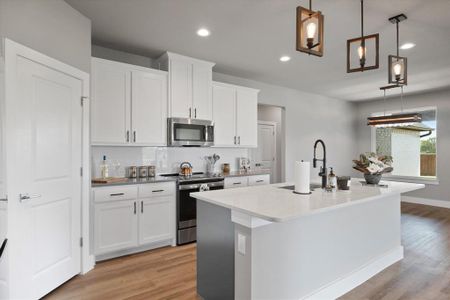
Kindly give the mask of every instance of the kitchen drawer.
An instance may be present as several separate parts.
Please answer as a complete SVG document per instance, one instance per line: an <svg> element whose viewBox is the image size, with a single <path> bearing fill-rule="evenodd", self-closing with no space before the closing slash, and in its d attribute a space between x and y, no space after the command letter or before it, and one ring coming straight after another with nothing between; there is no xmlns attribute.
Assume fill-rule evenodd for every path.
<svg viewBox="0 0 450 300"><path fill-rule="evenodd" d="M93 198L95 203L113 201L129 200L133 200L137 198L138 189L136 185L127 185L123 186L98 187L93 189Z"/></svg>
<svg viewBox="0 0 450 300"><path fill-rule="evenodd" d="M225 178L224 182L225 186L225 189L229 188L233 188L244 187L248 186L248 177L246 176L242 176L238 177L229 177Z"/></svg>
<svg viewBox="0 0 450 300"><path fill-rule="evenodd" d="M139 185L139 198L144 198L159 197L171 195L175 195L176 191L175 182L161 182L163 183L159 183L143 184Z"/></svg>
<svg viewBox="0 0 450 300"><path fill-rule="evenodd" d="M270 184L270 176L269 174L265 174L263 175L259 175L249 176L248 179L248 185L250 186L261 185L265 185Z"/></svg>

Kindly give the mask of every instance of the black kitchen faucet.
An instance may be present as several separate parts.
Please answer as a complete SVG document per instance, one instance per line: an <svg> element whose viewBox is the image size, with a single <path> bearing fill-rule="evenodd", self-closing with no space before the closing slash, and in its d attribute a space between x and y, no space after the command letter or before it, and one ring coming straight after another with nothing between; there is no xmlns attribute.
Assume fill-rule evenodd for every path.
<svg viewBox="0 0 450 300"><path fill-rule="evenodd" d="M325 188L327 184L327 177L326 158L326 147L324 142L320 139L319 139L315 141L314 146L314 150L313 167L316 168L317 166L317 161L322 161L322 166L320 167L320 171L318 175L322 177L322 188ZM316 156L316 151L317 145L320 143L322 145L323 149L323 158L321 159L317 159Z"/></svg>

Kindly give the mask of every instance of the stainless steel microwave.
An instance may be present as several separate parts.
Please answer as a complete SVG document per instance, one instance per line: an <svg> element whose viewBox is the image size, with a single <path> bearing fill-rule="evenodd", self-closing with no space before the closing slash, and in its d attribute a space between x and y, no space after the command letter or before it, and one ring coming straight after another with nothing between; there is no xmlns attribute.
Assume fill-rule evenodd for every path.
<svg viewBox="0 0 450 300"><path fill-rule="evenodd" d="M206 147L214 145L214 123L211 121L186 118L168 118L168 135L167 133L168 141L168 146L177 147Z"/></svg>

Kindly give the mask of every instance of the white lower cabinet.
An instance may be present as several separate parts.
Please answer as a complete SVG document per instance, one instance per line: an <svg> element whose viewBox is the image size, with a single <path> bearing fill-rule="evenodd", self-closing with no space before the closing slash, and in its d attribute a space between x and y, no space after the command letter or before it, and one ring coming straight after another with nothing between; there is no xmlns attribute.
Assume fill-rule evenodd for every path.
<svg viewBox="0 0 450 300"><path fill-rule="evenodd" d="M137 215L134 209L137 201L117 201L98 204L95 205L95 220L94 224L95 242L95 255L122 250L129 248L137 247L138 243L138 230Z"/></svg>
<svg viewBox="0 0 450 300"><path fill-rule="evenodd" d="M163 183L153 183L137 185L129 185L109 187L97 187L93 189L94 223L94 254L99 258L109 258L167 245L174 245L175 241L176 187L174 182L167 182Z"/></svg>
<svg viewBox="0 0 450 300"><path fill-rule="evenodd" d="M234 188L250 186L263 185L270 184L270 175L268 174L264 174L260 175L243 176L233 177L226 177L224 181L224 188L226 189L230 188Z"/></svg>

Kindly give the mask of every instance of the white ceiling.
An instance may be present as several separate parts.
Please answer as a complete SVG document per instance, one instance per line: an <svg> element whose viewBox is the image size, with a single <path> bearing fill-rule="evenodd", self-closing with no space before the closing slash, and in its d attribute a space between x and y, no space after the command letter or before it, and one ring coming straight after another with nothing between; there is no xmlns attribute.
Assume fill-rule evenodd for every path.
<svg viewBox="0 0 450 300"><path fill-rule="evenodd" d="M388 21L390 17L404 12L409 18L400 24L400 42L413 42L418 46L409 50L401 50L400 55L408 56L409 84L405 89L408 94L450 86L450 0L365 0L365 30L367 34L380 32L380 69L361 73L346 74L346 40L359 35L360 18L359 13L360 5L358 0L313 0L313 9L320 9L325 16L325 55L321 58L295 51L295 8L299 5L307 6L308 0L116 0L65 0L93 21L93 43L100 45L145 56L156 57L166 50L215 62L215 71L342 99L356 101L381 97L379 87L387 84L387 56L395 53L395 26ZM204 25L212 32L208 38L201 38L196 35L196 30ZM288 55L293 58L288 63L281 63L278 58L283 55Z"/></svg>

